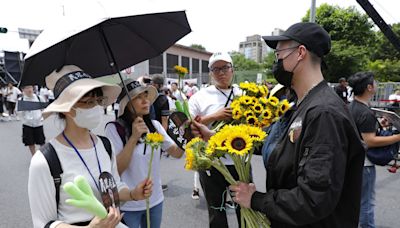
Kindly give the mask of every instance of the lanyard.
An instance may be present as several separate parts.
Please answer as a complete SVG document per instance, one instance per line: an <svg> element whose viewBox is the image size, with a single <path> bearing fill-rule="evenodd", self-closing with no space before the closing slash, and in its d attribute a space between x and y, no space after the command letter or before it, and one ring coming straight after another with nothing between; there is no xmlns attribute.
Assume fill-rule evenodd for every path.
<svg viewBox="0 0 400 228"><path fill-rule="evenodd" d="M229 101L233 101L231 98L233 94L233 87L231 87L231 90L228 97L222 90L220 90L216 85L215 88L223 94L227 99L226 103L225 103L224 107L228 107L227 106L229 102Z"/></svg>
<svg viewBox="0 0 400 228"><path fill-rule="evenodd" d="M100 189L98 185L98 183L91 172L83 158L77 149L72 143L66 136L64 132L62 134L64 138L68 143L75 151L76 153L79 157L82 162L85 166L87 170L92 178L98 190L100 191ZM101 168L99 160L96 146L94 141L91 135L90 136L91 140L93 144L95 150L98 166L100 175L102 173L101 170Z"/></svg>

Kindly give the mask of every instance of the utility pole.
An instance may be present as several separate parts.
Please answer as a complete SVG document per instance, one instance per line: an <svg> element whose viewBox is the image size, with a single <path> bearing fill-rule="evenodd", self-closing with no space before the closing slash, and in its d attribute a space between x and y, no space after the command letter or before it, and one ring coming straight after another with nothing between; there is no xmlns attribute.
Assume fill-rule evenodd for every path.
<svg viewBox="0 0 400 228"><path fill-rule="evenodd" d="M315 19L316 7L316 0L311 0L310 16L310 20L308 21L315 23Z"/></svg>

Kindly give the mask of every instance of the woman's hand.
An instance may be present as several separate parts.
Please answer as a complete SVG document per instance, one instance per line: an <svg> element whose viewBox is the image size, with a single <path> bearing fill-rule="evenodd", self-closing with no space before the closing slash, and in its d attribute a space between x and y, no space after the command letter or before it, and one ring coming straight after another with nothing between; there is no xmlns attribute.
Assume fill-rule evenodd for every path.
<svg viewBox="0 0 400 228"><path fill-rule="evenodd" d="M151 196L152 192L153 183L151 179L145 179L140 183L133 189L131 190L130 195L132 200L143 200L148 198Z"/></svg>
<svg viewBox="0 0 400 228"><path fill-rule="evenodd" d="M191 126L192 133L193 133L195 137L199 137L206 141L213 135L215 134L215 132L211 130L209 130L207 126L198 122L194 120L193 120L190 126Z"/></svg>
<svg viewBox="0 0 400 228"><path fill-rule="evenodd" d="M98 216L94 217L88 226L88 228L115 228L121 220L122 216L120 213L119 209L112 207L110 207L109 210L107 217L104 219L100 219Z"/></svg>
<svg viewBox="0 0 400 228"><path fill-rule="evenodd" d="M137 117L132 123L132 136L130 136L135 138L133 139L139 140L143 134L148 133L149 131L144 121L141 117Z"/></svg>

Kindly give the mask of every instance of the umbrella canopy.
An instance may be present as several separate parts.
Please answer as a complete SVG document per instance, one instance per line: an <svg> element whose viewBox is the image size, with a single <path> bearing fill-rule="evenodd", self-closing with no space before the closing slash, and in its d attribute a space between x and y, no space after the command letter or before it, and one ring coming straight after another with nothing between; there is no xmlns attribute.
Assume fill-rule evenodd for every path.
<svg viewBox="0 0 400 228"><path fill-rule="evenodd" d="M184 11L177 11L175 12L169 12L110 18L100 19L89 21L83 21L82 17L77 20L64 19L62 22L52 29L44 30L33 44L25 57L25 63L20 85L45 85L45 77L53 71L60 68L64 65L76 65L82 69L91 76L96 77L114 74L135 64L159 55L187 34L192 32Z"/></svg>

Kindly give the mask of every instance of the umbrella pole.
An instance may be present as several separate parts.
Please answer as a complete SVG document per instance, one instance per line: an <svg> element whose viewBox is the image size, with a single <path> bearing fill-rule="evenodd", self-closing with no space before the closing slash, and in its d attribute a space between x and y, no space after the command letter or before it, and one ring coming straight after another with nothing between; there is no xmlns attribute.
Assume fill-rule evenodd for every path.
<svg viewBox="0 0 400 228"><path fill-rule="evenodd" d="M100 32L102 36L104 42L106 46L106 52L107 54L107 50L110 54L110 58L111 56L112 63L110 63L110 66L115 68L117 70L119 78L120 78L122 84L127 96L128 96L129 102L130 107L131 106L133 113L133 118L131 119L135 120L137 116L133 105L130 101L131 101L131 97L121 74L113 53L109 43L106 36L105 37L104 31L102 27L100 27Z"/></svg>

